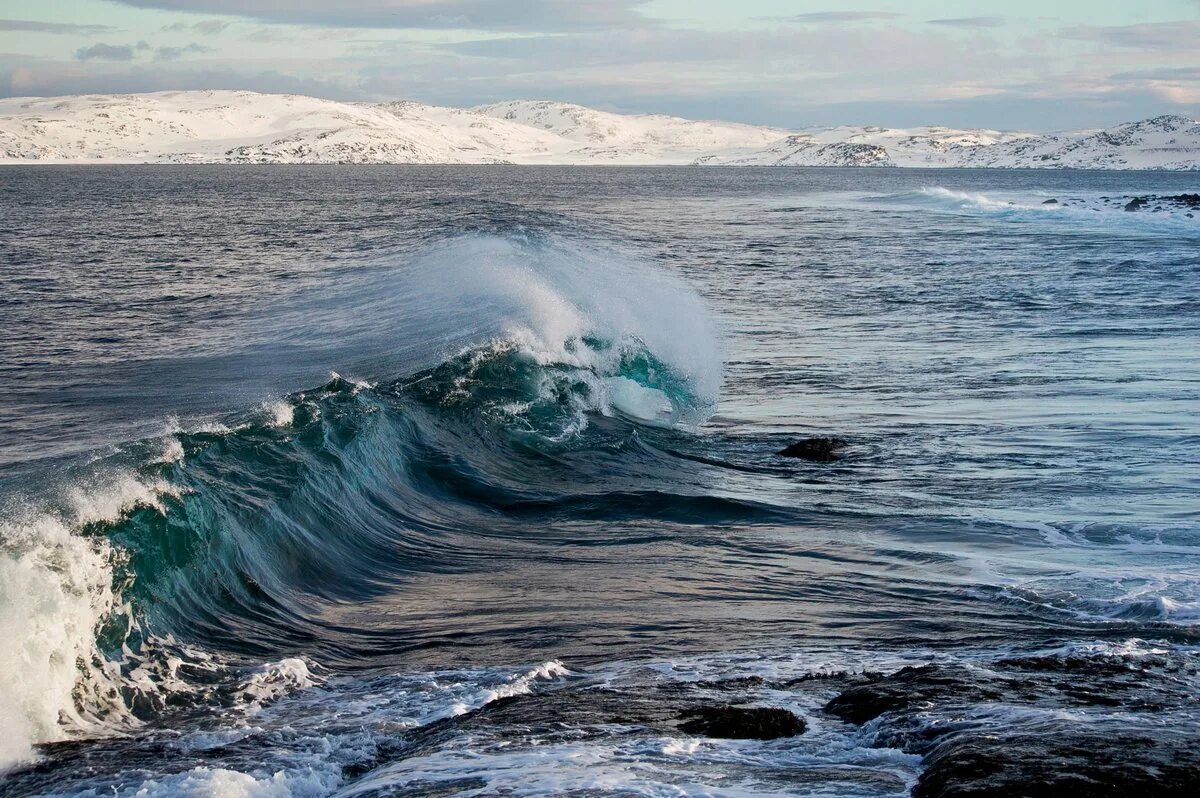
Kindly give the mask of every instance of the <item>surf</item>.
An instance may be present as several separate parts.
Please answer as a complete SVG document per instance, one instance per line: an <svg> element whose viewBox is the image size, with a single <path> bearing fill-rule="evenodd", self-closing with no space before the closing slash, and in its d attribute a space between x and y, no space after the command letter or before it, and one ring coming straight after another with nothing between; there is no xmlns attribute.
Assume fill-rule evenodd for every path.
<svg viewBox="0 0 1200 798"><path fill-rule="evenodd" d="M689 429L703 422L717 405L721 365L713 326L701 299L661 269L605 247L546 237L464 236L432 246L408 260L341 286L328 305L353 316L335 336L330 319L316 321L341 348L353 346L378 364L382 342L400 336L368 380L333 376L319 386L264 401L256 407L193 421L168 420L170 433L121 445L119 453L72 462L52 488L11 498L0 534L0 626L7 640L0 716L11 733L0 752L7 765L29 760L37 744L78 737L123 734L172 707L202 704L222 682L235 683L252 664L299 649L333 661L352 659L353 633L322 628L318 610L331 602L363 600L413 569L437 571L486 554L486 546L462 531L500 508L532 497L529 486L552 483L540 458L557 450L589 445L595 418L629 431L640 425ZM286 327L286 312L263 327ZM370 316L370 340L357 319Z"/></svg>

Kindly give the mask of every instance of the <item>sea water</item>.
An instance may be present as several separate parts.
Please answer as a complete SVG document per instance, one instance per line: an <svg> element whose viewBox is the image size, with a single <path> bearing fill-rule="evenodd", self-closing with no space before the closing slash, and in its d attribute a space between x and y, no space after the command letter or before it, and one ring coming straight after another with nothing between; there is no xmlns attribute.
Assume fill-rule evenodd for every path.
<svg viewBox="0 0 1200 798"><path fill-rule="evenodd" d="M380 796L385 795L951 795L982 784L1125 782L1181 790L1196 784L1200 643L1200 217L1182 204L1125 212L1131 197L1196 191L1189 174L958 170L419 167L9 167L0 172L0 746L2 795ZM681 719L699 706L782 706L806 719L805 734L780 740L727 740L682 732ZM846 441L832 463L781 458L778 451L809 435Z"/></svg>

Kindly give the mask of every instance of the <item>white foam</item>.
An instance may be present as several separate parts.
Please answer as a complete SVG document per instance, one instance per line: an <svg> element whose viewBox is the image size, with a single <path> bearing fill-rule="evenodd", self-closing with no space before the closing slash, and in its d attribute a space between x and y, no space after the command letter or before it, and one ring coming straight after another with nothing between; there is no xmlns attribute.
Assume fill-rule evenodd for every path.
<svg viewBox="0 0 1200 798"><path fill-rule="evenodd" d="M609 723L591 729L565 730L548 738L515 739L506 733L491 737L486 731L450 739L430 751L382 766L338 793L339 798L405 791L415 787L480 782L479 794L548 795L587 793L658 796L673 795L739 796L788 795L905 795L919 774L921 756L875 746L872 736L856 727L823 718L819 710L829 696L818 690L797 694L763 687L758 699L772 706L787 707L809 718L809 729L802 737L772 741L706 739L677 734L649 734L637 726ZM727 673L744 676L758 663L765 671L794 674L808 672L802 662L824 663L824 656L839 656L832 650L812 655L797 653L766 656L759 652L733 657L696 657L669 663L611 663L604 671L586 676L593 685L632 689L658 678L685 681ZM822 776L805 783L769 775L807 768L820 768ZM529 676L555 675L560 669L542 667L508 683L521 690ZM872 654L862 653L864 661L876 662ZM846 778L836 775L844 767ZM857 780L865 772L871 778Z"/></svg>
<svg viewBox="0 0 1200 798"><path fill-rule="evenodd" d="M341 380L350 383L356 392L374 387L372 383L359 379L345 376L335 371L330 371L329 376L330 380Z"/></svg>
<svg viewBox="0 0 1200 798"><path fill-rule="evenodd" d="M341 777L336 767L311 767L253 775L228 769L199 767L184 773L156 779L150 779L115 793L116 798L322 798L331 794L340 785Z"/></svg>
<svg viewBox="0 0 1200 798"><path fill-rule="evenodd" d="M546 662L536 666L525 672L511 676L508 681L498 686L484 691L482 695L482 701L476 706L482 706L499 699L531 693L537 681L547 681L571 675L571 672L559 661L555 660Z"/></svg>
<svg viewBox="0 0 1200 798"><path fill-rule="evenodd" d="M262 408L268 422L272 426L281 428L289 427L294 423L295 411L295 406L286 400L276 400L265 402Z"/></svg>
<svg viewBox="0 0 1200 798"><path fill-rule="evenodd" d="M642 385L634 380L623 377L616 377L605 380L608 391L608 400L612 408L624 415L649 423L669 424L674 411L673 403L662 391Z"/></svg>
<svg viewBox="0 0 1200 798"><path fill-rule="evenodd" d="M301 689L310 688L320 682L311 671L307 662L300 658L286 658L277 662L266 663L256 668L240 686L238 692L242 699L252 704L260 704Z"/></svg>
<svg viewBox="0 0 1200 798"><path fill-rule="evenodd" d="M96 630L108 615L123 609L112 588L114 551L104 539L82 537L74 531L86 523L112 522L135 505L157 506L165 485L143 482L127 474L96 480L101 486L76 486L67 493L62 511L9 510L0 526L0 637L6 644L0 647L0 726L6 731L0 738L0 770L31 758L34 744L64 739L74 733L103 733L137 724L116 696L119 677L96 649Z"/></svg>
<svg viewBox="0 0 1200 798"><path fill-rule="evenodd" d="M481 236L458 239L423 255L412 272L437 277L437 283L410 289L432 307L476 308L499 329L490 346L466 345L485 355L509 346L540 366L568 366L596 376L589 384L597 397L587 408L594 413L617 407L634 415L651 413L648 395L636 395L623 383L605 381L617 377L623 357L635 350L648 350L688 387L696 402L693 420L701 420L714 410L719 397L722 363L716 336L708 311L696 293L682 281L631 254L591 242L586 248L561 238L533 245L508 239ZM591 337L606 343L596 348L583 343Z"/></svg>
<svg viewBox="0 0 1200 798"><path fill-rule="evenodd" d="M1125 205L1130 196L1118 197L1108 196L1106 201L1097 193L1047 204L1047 199L1053 198L1050 194L1026 192L995 192L987 194L957 190L936 186L923 188L918 192L891 197L904 203L913 201L949 210L978 213L1021 221L1055 220L1063 223L1093 225L1107 229L1116 226L1124 232L1166 232L1185 235L1200 234L1200 221L1193 210L1166 202L1156 213L1152 207L1134 212L1125 212Z"/></svg>

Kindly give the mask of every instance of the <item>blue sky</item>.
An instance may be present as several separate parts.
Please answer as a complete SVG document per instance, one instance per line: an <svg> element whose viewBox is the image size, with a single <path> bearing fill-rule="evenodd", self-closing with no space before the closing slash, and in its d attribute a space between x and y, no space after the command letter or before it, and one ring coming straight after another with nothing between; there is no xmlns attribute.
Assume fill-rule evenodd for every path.
<svg viewBox="0 0 1200 798"><path fill-rule="evenodd" d="M305 93L337 99L410 99L461 106L514 98L558 99L622 111L653 111L796 127L837 123L898 125L939 124L1044 130L1100 126L1163 113L1200 116L1200 0L958 0L853 0L841 3L801 0L277 0L0 0L0 96L15 96L205 88L234 88Z"/></svg>

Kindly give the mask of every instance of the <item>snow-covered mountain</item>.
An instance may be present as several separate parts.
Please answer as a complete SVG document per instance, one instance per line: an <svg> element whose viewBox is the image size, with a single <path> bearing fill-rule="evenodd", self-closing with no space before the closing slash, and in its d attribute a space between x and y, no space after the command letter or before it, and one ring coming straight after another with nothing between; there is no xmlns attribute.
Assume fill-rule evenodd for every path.
<svg viewBox="0 0 1200 798"><path fill-rule="evenodd" d="M934 127L906 129L843 127L797 131L725 122L687 120L671 116L617 114L560 102L513 101L467 109L447 108L411 102L345 103L302 96L233 91L191 91L0 100L0 163L60 162L157 163L406 163L645 164L1155 169L1200 169L1200 123L1181 116L1163 116L1106 130L1047 135Z"/></svg>

